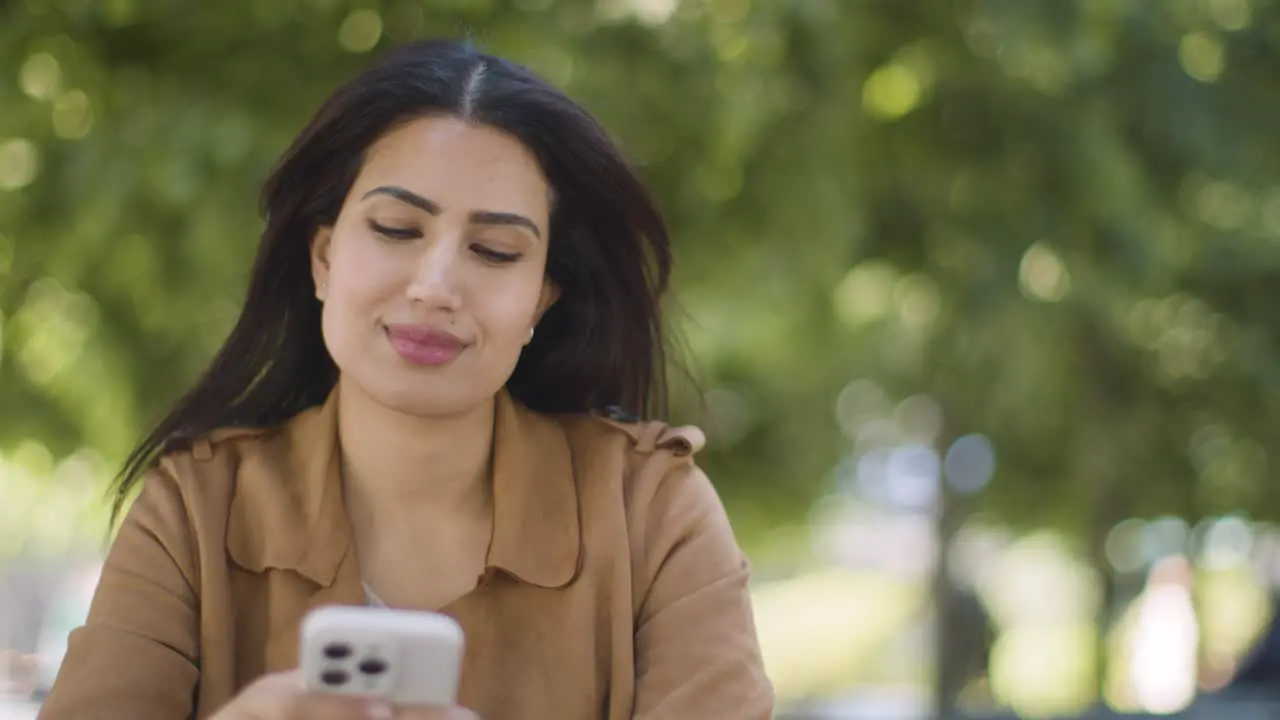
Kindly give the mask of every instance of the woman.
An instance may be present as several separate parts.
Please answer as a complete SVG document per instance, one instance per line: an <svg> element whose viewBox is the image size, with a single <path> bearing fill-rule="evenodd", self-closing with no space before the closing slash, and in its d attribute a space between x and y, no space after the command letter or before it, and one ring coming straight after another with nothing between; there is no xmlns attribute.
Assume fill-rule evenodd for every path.
<svg viewBox="0 0 1280 720"><path fill-rule="evenodd" d="M118 486L117 509L139 488L109 554L88 621L76 632L40 718L244 719L382 717L504 719L769 718L773 704L752 624L746 565L712 486L693 462L702 434L629 417L665 405L663 338L659 306L670 264L666 229L649 196L600 126L580 107L522 68L458 43L415 43L391 52L331 97L288 150L263 190L266 224L242 316L206 374L134 452ZM468 639L460 697L464 709L394 709L306 694L295 676L299 621L310 608L337 603L445 611L460 621Z"/></svg>

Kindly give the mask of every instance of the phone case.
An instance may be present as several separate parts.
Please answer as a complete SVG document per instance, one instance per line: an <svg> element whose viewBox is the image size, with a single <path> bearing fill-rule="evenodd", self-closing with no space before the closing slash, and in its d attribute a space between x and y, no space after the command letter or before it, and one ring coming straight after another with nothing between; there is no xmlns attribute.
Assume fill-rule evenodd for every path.
<svg viewBox="0 0 1280 720"><path fill-rule="evenodd" d="M439 613L347 606L327 606L312 611L303 619L301 631L300 666L306 688L314 691L368 697L379 697L401 706L446 706L456 704L464 647L463 630L450 616Z"/></svg>

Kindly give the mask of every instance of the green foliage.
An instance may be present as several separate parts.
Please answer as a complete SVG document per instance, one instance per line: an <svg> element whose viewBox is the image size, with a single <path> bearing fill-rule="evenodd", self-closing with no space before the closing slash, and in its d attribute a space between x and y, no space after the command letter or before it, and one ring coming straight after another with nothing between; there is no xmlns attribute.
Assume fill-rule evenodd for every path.
<svg viewBox="0 0 1280 720"><path fill-rule="evenodd" d="M1280 5L1273 0L962 0L430 0L236 0L196 6L171 0L15 0L0 9L0 211L0 450L36 437L60 457L86 445L115 460L192 380L234 319L257 232L255 190L271 163L325 94L379 49L420 35L470 35L485 48L527 63L581 99L619 136L657 190L677 236L679 297L691 320L686 329L712 414L713 448L706 461L746 535L798 515L831 486L832 468L853 445L833 419L836 396L853 379L872 378L896 398L927 392L944 410L944 438L978 431L993 438L999 470L978 506L1008 522L1072 525L1103 512L1204 514L1238 506L1274 518L1280 499L1269 480L1280 422L1280 372L1272 307L1280 278L1280 104L1272 98L1280 40ZM686 396L681 419L694 419L695 399Z"/></svg>

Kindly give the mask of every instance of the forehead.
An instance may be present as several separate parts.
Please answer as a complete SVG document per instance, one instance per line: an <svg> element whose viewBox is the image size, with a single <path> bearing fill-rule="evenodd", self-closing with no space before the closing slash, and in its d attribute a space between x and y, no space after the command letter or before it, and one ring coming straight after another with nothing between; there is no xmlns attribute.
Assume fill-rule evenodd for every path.
<svg viewBox="0 0 1280 720"><path fill-rule="evenodd" d="M439 204L445 212L483 210L521 213L543 222L548 212L549 185L535 157L518 139L497 129L445 116L433 116L416 119L395 127L370 147L352 193L356 197L371 188L384 185L397 185L429 198Z"/></svg>

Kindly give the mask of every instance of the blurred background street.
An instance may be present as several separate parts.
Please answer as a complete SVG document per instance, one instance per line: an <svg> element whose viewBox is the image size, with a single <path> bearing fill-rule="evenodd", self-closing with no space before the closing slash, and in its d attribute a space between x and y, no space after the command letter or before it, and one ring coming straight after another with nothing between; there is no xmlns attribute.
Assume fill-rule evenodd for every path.
<svg viewBox="0 0 1280 720"><path fill-rule="evenodd" d="M585 104L622 142L655 190L676 238L678 321L694 381L678 385L674 421L703 425L711 440L702 458L755 565L757 625L785 718L921 719L945 709L973 718L1280 717L1280 297L1280 0L231 0L197 5L169 0L14 0L0 6L0 698L0 720L29 717L56 670L67 632L83 620L106 533L105 487L135 440L194 379L234 321L260 228L255 195L272 162L326 94L377 52L414 37L470 35L483 48L529 65Z"/></svg>

